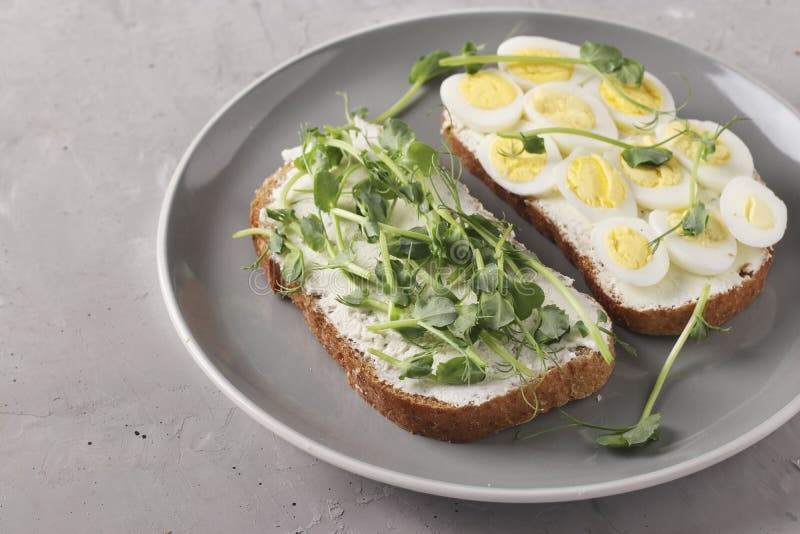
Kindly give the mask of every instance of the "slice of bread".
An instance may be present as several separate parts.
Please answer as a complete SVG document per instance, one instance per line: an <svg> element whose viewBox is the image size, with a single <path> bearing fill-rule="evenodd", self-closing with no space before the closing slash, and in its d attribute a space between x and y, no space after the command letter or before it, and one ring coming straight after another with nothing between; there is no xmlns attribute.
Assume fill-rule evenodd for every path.
<svg viewBox="0 0 800 534"><path fill-rule="evenodd" d="M590 290L615 323L635 332L654 335L677 335L682 331L689 319L696 303L696 295L676 300L675 296L682 288L677 284L668 304L658 301L632 302L631 288L614 282L604 273L602 264L581 241L581 233L587 233L586 228L576 231L576 220L583 218L577 211L572 221L557 217L555 211L550 208L553 200L525 197L509 192L492 179L483 167L462 130L453 127L446 112L442 115L442 132L447 144L468 171L479 178L501 198L511 205L519 214L534 225L538 231L555 243L572 264L578 268ZM736 271L730 273L724 284L712 277L692 277L712 284L711 295L705 308L704 317L711 325L721 325L748 306L763 289L773 260L774 250L770 248L748 250L748 262L740 262ZM687 272L680 276L691 277Z"/></svg>
<svg viewBox="0 0 800 534"><path fill-rule="evenodd" d="M536 383L514 387L483 402L457 405L442 401L433 396L410 393L388 383L379 376L373 357L357 349L352 341L336 329L320 307L320 295L305 292L301 290L288 296L300 309L309 327L332 357L344 370L351 385L360 396L386 417L401 427L411 432L450 442L467 442L491 435L526 421L533 416L564 404L572 400L586 397L600 389L608 379L613 367L605 362L601 354L589 346L576 347L575 356L557 366L550 366L541 380ZM292 170L292 164L288 163L267 179L255 193L250 210L250 227L265 227L261 220L261 210L270 204L275 194ZM261 267L269 279L274 292L282 285L279 263L268 253L261 262ZM253 242L257 254L261 255L268 246L268 237L254 235ZM534 412L523 395L523 387L529 400L536 398L538 410ZM459 387L480 388L485 386L481 384ZM610 337L607 341L613 353L613 341Z"/></svg>

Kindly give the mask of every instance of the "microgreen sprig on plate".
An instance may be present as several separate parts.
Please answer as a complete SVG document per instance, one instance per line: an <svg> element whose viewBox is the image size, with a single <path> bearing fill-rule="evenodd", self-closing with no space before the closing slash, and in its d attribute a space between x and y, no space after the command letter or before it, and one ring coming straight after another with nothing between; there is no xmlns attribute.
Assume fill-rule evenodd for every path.
<svg viewBox="0 0 800 534"><path fill-rule="evenodd" d="M600 435L596 439L596 444L617 448L626 448L643 445L651 441L657 440L659 436L658 432L661 422L661 414L652 412L670 371L677 357L690 337L696 341L701 341L707 337L710 330L725 331L730 329L711 325L703 317L704 310L708 300L710 291L710 284L705 284L699 296L690 318L664 362L638 421L632 425L621 427L614 427L596 424L580 420L562 410L561 412L567 423L522 437L518 439L530 439L549 432L566 428L581 427L607 431L612 433Z"/></svg>

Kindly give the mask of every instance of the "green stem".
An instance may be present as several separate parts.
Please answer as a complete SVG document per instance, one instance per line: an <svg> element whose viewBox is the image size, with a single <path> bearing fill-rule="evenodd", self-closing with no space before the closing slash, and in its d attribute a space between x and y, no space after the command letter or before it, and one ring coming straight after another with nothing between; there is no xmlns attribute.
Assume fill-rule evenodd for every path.
<svg viewBox="0 0 800 534"><path fill-rule="evenodd" d="M354 157L357 161L363 165L363 160L360 153L358 151L352 144L346 142L339 139L327 139L326 142L327 145L335 147L349 154Z"/></svg>
<svg viewBox="0 0 800 534"><path fill-rule="evenodd" d="M675 344L663 365L648 399L644 407L639 423L645 420L650 415L668 374L677 356L680 352L688 338L696 322L702 317L705 306L707 302L710 290L710 285L706 284L703 289L690 319Z"/></svg>
<svg viewBox="0 0 800 534"><path fill-rule="evenodd" d="M272 232L272 229L262 228L249 228L238 231L233 234L232 238L241 238L241 237L257 235L270 236Z"/></svg>
<svg viewBox="0 0 800 534"><path fill-rule="evenodd" d="M345 246L342 234L341 227L339 219L335 214L330 214L333 221L335 229L335 234L337 246L338 250L341 252L345 250Z"/></svg>
<svg viewBox="0 0 800 534"><path fill-rule="evenodd" d="M551 63L574 64L589 64L581 58L559 57L551 57L524 55L498 55L484 54L482 55L454 56L441 59L438 64L443 67L448 67L463 66L473 64L496 63L503 62L526 63Z"/></svg>
<svg viewBox="0 0 800 534"><path fill-rule="evenodd" d="M401 98L372 121L374 123L381 123L397 114L409 104L411 100L422 87L426 81L420 80L410 86L406 93Z"/></svg>
<svg viewBox="0 0 800 534"><path fill-rule="evenodd" d="M420 326L425 327L418 319L409 318L407 319L401 319L388 321L380 323L377 323L367 326L367 330L373 332L377 332L385 330Z"/></svg>
<svg viewBox="0 0 800 534"><path fill-rule="evenodd" d="M390 364L395 366L402 367L403 365L402 361L391 356L379 350L371 348L368 348L368 352L373 355Z"/></svg>
<svg viewBox="0 0 800 534"><path fill-rule="evenodd" d="M596 324L589 315L587 310L577 300L570 289L561 282L549 269L539 262L531 258L529 264L531 267L552 284L578 313L606 362L610 365L613 361L614 357L611 351Z"/></svg>
<svg viewBox="0 0 800 534"><path fill-rule="evenodd" d="M361 278L366 280L370 280L372 276L370 271L352 262L348 262L348 263L342 266L343 269Z"/></svg>
<svg viewBox="0 0 800 534"><path fill-rule="evenodd" d="M409 237L430 242L430 238L428 235L413 231L404 229L383 223L378 223L379 229L387 233L406 236ZM330 213L335 215L343 219L362 225L368 224L370 222L368 218L341 208L332 208Z"/></svg>
<svg viewBox="0 0 800 534"><path fill-rule="evenodd" d="M495 245L495 253L494 255L497 261L498 271L498 280L497 291L502 291L503 285L503 279L504 269L503 265L504 261L504 255L502 251L504 245L513 228L513 227L510 223Z"/></svg>
<svg viewBox="0 0 800 534"><path fill-rule="evenodd" d="M690 195L690 206L694 206L697 192L697 174L699 167L701 156L701 150L699 146L695 154L690 175L690 187L689 191Z"/></svg>
<svg viewBox="0 0 800 534"><path fill-rule="evenodd" d="M556 133L574 135L590 138L597 140L623 148L634 148L634 146L619 140L598 134L594 132L572 128L560 127L548 127L544 128L539 128L524 132L501 132L497 134L499 137L515 139L522 139L522 136L531 136Z"/></svg>
<svg viewBox="0 0 800 534"><path fill-rule="evenodd" d="M305 173L297 171L284 185L281 191L279 200L279 204L281 208L287 208L288 206L287 196L293 186Z"/></svg>
<svg viewBox="0 0 800 534"><path fill-rule="evenodd" d="M595 424L579 420L565 411L560 409L562 416L574 424L585 427L590 428L607 431L614 432L624 432L633 429L638 425L632 425L624 427L613 427Z"/></svg>
<svg viewBox="0 0 800 534"><path fill-rule="evenodd" d="M482 331L479 335L480 339L494 352L510 365L518 372L530 377L534 376L535 373L529 368L520 362L501 345L496 339L496 338L487 331Z"/></svg>

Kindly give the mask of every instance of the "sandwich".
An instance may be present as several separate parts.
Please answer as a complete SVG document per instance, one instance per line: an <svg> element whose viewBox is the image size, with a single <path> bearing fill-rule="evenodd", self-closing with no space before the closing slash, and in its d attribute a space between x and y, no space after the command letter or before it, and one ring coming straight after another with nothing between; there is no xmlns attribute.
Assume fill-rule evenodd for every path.
<svg viewBox="0 0 800 534"><path fill-rule="evenodd" d="M283 165L261 183L250 206L250 227L235 236L251 236L257 257L251 268L262 268L276 294L286 297L298 307L312 332L342 369L354 390L385 417L410 432L450 442L467 442L519 424L567 402L589 396L604 385L613 369L614 336L608 315L593 298L574 289L571 280L550 269L514 239L513 226L489 214L450 171L441 165L438 151L418 140L407 124L393 118L378 126L350 114L342 127L306 128L301 133L301 146L283 151Z"/></svg>
<svg viewBox="0 0 800 534"><path fill-rule="evenodd" d="M732 131L739 119L724 124L682 118L667 86L635 60L625 57L614 47L587 42L582 46L537 36L514 36L501 44L496 55L478 55L467 46L461 56L442 59L441 66L465 65L467 72L450 75L441 83L440 92L445 109L441 117L444 140L463 165L557 245L580 272L596 299L618 325L643 334L677 335L689 321L703 285L711 285L704 316L710 325L721 325L750 304L764 287L774 256L774 248L787 227L787 207L759 177L746 144Z"/></svg>

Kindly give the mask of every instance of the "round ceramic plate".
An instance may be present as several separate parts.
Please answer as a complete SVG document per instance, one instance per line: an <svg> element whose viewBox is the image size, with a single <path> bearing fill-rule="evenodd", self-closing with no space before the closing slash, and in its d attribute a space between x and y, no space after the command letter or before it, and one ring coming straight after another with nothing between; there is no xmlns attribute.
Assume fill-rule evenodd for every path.
<svg viewBox="0 0 800 534"><path fill-rule="evenodd" d="M670 86L680 101L684 86L669 74L680 71L692 82L693 99L682 115L722 122L736 114L752 118L734 128L751 149L761 175L791 209L800 206L799 153L800 119L785 103L753 80L703 54L658 36L609 23L553 14L505 11L459 13L386 25L321 46L275 69L239 94L212 119L194 141L176 170L165 200L159 228L158 255L162 291L176 329L197 363L233 401L267 428L314 456L360 475L414 490L467 499L516 502L573 500L630 491L678 478L718 462L763 438L800 410L800 328L800 285L796 280L800 241L792 225L779 246L767 286L753 304L730 323L731 332L683 349L658 404L664 426L660 441L632 451L605 450L592 444L596 432L568 430L516 442L514 429L471 444L455 445L415 436L395 426L358 397L339 368L311 335L299 311L288 301L266 293L264 276L239 269L254 260L250 241L230 239L233 231L247 226L249 202L258 185L281 164L280 150L296 144L300 125L344 122L340 91L348 91L351 103L379 112L406 90L409 65L419 56L434 49L459 50L464 39L486 44L491 51L511 30L579 43L585 40L612 44L638 59ZM615 373L599 394L569 405L569 411L580 418L625 425L636 418L672 341L620 332L639 349L638 359L620 353ZM553 267L573 277L578 275L558 250L471 176L464 176L465 185L497 215L505 213L517 226L520 239ZM426 142L438 145L438 87L434 84L404 117ZM523 427L525 433L557 425L559 414L549 413Z"/></svg>

